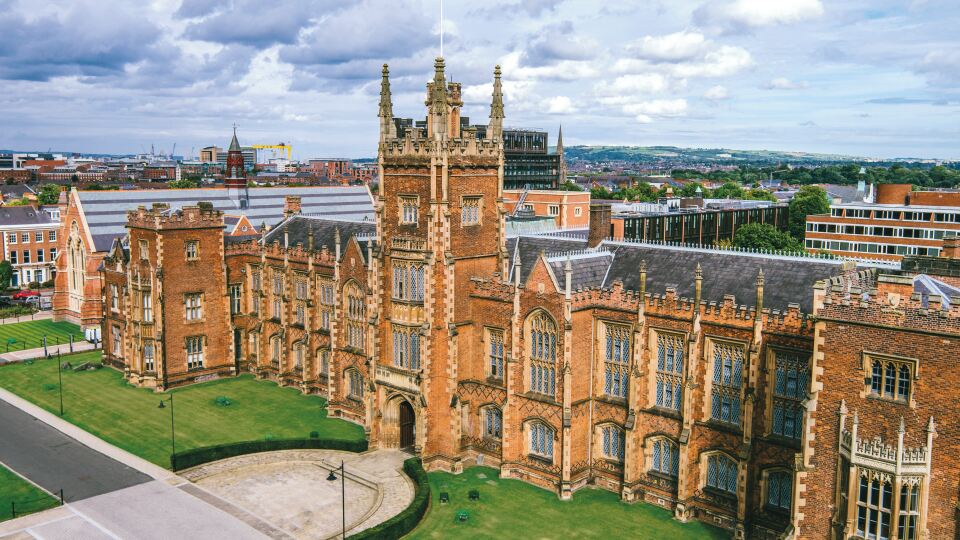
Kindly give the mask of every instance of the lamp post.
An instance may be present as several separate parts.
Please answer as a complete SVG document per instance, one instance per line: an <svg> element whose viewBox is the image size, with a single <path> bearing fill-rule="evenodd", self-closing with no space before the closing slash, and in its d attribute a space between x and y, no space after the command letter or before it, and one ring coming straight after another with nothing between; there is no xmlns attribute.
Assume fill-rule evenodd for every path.
<svg viewBox="0 0 960 540"><path fill-rule="evenodd" d="M63 395L62 382L62 369L60 352L58 349L57 355L58 377L59 383L58 388L59 386L60 413L61 418L64 413Z"/></svg>
<svg viewBox="0 0 960 540"><path fill-rule="evenodd" d="M171 465L174 471L176 471L175 454L176 453L175 446L175 435L174 412L174 395L171 393L167 399L161 399L158 406L161 409L166 408L165 402L169 400L170 406L171 434Z"/></svg>
<svg viewBox="0 0 960 540"><path fill-rule="evenodd" d="M340 475L341 483L341 497L342 509L341 513L342 519L342 538L345 539L345 484L344 463L341 459ZM332 468L327 478L328 481L334 481L338 478Z"/></svg>

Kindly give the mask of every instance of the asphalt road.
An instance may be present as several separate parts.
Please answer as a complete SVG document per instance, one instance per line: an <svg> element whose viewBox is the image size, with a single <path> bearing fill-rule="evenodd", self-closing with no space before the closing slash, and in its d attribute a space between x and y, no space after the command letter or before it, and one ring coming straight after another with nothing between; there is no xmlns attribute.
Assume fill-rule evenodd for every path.
<svg viewBox="0 0 960 540"><path fill-rule="evenodd" d="M150 477L86 446L0 399L0 462L54 494L59 492L62 488L66 502L73 502L151 481Z"/></svg>

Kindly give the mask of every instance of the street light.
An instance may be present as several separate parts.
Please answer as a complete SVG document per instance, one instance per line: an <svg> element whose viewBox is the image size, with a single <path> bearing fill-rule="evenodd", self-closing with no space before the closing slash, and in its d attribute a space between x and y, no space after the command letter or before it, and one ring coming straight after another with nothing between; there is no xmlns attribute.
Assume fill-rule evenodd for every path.
<svg viewBox="0 0 960 540"><path fill-rule="evenodd" d="M166 400L170 402L171 438L171 465L174 471L176 471L175 454L176 453L175 446L175 435L174 412L174 396L171 392L168 399L161 399L158 406L161 409L166 408L165 404Z"/></svg>
<svg viewBox="0 0 960 540"><path fill-rule="evenodd" d="M344 463L341 459L340 475L342 492L341 494L342 510L342 538L345 539L345 484ZM338 478L332 468L327 478L328 481L334 481Z"/></svg>

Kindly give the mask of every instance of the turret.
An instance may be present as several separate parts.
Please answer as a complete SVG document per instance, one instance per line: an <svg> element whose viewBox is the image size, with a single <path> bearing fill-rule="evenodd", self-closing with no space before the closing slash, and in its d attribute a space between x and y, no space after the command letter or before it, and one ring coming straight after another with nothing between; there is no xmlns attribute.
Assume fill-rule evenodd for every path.
<svg viewBox="0 0 960 540"><path fill-rule="evenodd" d="M238 141L236 131L236 127L234 127L233 136L228 151L226 166L227 167L226 174L225 185L228 187L246 186L245 171L244 161L241 148Z"/></svg>
<svg viewBox="0 0 960 540"><path fill-rule="evenodd" d="M428 109L428 136L440 141L446 139L448 131L448 98L444 71L445 67L444 59L438 56L435 61L435 75L433 80L427 84L427 99L425 103Z"/></svg>

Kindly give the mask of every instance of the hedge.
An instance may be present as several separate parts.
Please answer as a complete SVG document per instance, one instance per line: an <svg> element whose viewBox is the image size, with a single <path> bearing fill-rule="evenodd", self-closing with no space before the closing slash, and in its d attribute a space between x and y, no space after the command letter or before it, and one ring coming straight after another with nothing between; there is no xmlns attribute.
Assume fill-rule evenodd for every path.
<svg viewBox="0 0 960 540"><path fill-rule="evenodd" d="M296 439L282 439L247 441L203 447L176 453L171 456L171 469L177 471L210 462L246 454L281 450L300 449L321 449L340 450L354 452L362 452L367 450L368 444L366 440L355 441L335 439L305 438Z"/></svg>
<svg viewBox="0 0 960 540"><path fill-rule="evenodd" d="M398 539L412 531L419 523L428 509L430 503L431 493L427 475L423 468L419 458L414 457L406 460L403 465L404 472L415 482L415 494L412 502L402 511L392 518L374 527L367 529L349 537L349 540L374 540Z"/></svg>

